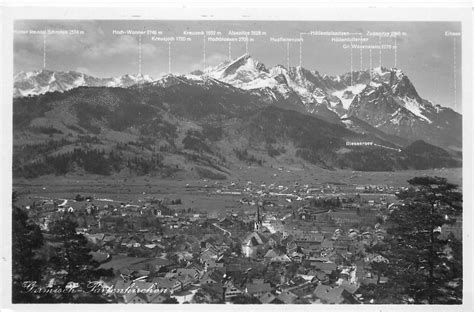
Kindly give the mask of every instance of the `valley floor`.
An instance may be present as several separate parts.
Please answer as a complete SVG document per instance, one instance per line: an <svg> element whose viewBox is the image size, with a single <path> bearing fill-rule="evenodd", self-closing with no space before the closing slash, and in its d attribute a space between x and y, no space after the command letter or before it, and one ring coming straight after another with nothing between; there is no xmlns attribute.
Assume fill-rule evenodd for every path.
<svg viewBox="0 0 474 312"><path fill-rule="evenodd" d="M174 180L155 177L52 176L29 180L14 180L13 189L17 194L15 205L23 208L47 236L46 240L51 238L50 225L66 215L77 223L76 232L83 233L93 248L90 253L102 263L101 268L113 270L113 275L105 280L106 286L124 290L132 284L131 277L141 279L135 283L142 288L168 289L164 296L142 298L137 295L117 295L108 298L114 302L135 303L159 303L166 299L180 303L217 302L234 302L234 291L241 293L239 300L258 300L263 303L276 296L284 303L354 303L371 302L358 291L361 286L387 282L387 277L374 278L372 269L363 262L377 256L366 250L366 246L384 239L386 229L383 223L391 204L397 201L396 193L408 185L407 180L419 176L440 176L462 187L462 169L386 172L359 172L343 170L333 171L295 167L282 168L240 167L237 174L226 180ZM461 237L462 223L462 217L455 224L442 230ZM343 298L339 292L344 289L352 290L352 295ZM221 281L212 287L207 284L211 277ZM328 290L335 293L334 298L327 295ZM248 247L250 241L258 245Z"/></svg>
<svg viewBox="0 0 474 312"><path fill-rule="evenodd" d="M326 184L332 184L351 189L346 193L354 193L355 186L378 185L386 185L394 187L408 186L407 180L417 176L436 176L445 177L450 182L458 185L462 192L462 168L437 169L429 170L385 172L367 172L344 170L336 170L332 171L316 168L289 167L285 168L267 168L252 166L250 167L241 167L234 171L234 176L226 180L187 180L165 179L150 176L132 177L77 176L47 176L30 180L24 179L17 179L13 181L13 190L20 194L18 203L20 206L30 205L32 200L43 198L54 198L71 199L78 194L91 195L95 200L105 199L104 203L110 200L127 203L138 203L145 198L153 196L158 198L167 197L171 199L179 198L184 202L194 207L198 211L205 212L240 209L236 204L243 197L224 193L214 196L218 190L234 183L237 189L250 183L258 186L274 184L280 186L308 185L313 188Z"/></svg>

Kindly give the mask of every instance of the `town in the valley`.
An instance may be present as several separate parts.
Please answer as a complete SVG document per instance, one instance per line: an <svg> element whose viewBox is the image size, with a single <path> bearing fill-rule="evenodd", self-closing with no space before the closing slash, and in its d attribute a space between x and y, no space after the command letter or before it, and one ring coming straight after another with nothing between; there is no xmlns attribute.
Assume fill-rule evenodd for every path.
<svg viewBox="0 0 474 312"><path fill-rule="evenodd" d="M364 297L361 287L386 283L388 279L373 269L374 264L389 261L381 255L370 251L370 247L384 240L387 230L383 222L398 203L396 195L405 187L385 185L362 185L330 182L313 185L290 182L286 185L257 183L252 181L213 181L201 180L194 183L182 183L182 194L162 195L145 192L132 196L126 201L93 193L73 194L66 198L53 198L31 194L22 204L30 219L39 225L48 244L47 234L51 223L66 216L78 224L76 231L87 238L93 259L101 263L100 268L113 270L113 276L105 277L98 281L105 297L111 302L131 304L138 303L259 303L267 304L326 303L369 303L370 299ZM224 197L227 204L212 210L197 204L199 198L212 198L217 203ZM455 225L438 229L444 234L450 232L460 236L460 220ZM49 283L54 286L54 277Z"/></svg>

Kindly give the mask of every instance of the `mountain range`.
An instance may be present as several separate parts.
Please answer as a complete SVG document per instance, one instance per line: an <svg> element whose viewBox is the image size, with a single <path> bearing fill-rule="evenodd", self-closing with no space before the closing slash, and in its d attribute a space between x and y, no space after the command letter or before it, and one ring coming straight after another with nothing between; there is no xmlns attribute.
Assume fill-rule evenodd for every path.
<svg viewBox="0 0 474 312"><path fill-rule="evenodd" d="M48 167L48 162L63 162L62 172L73 170L85 170L82 150L95 150L101 153L91 155L108 163L108 172L134 171L138 172L159 171L174 175L180 172L221 177L231 174L232 164L242 162L264 165L275 165L302 162L325 168L349 168L357 170L396 170L400 169L460 166L462 154L462 116L452 109L433 104L419 95L408 77L399 69L382 67L335 76L322 75L318 72L299 67L286 68L280 65L269 68L247 54L234 60L223 62L217 66L183 75L166 75L157 79L141 75L127 75L115 78L98 78L75 72L58 72L45 70L18 74L14 77L14 170L19 176L33 176L58 172L58 168ZM346 142L371 142L375 144L371 148L350 145ZM27 154L36 149L44 149L45 156Z"/></svg>
<svg viewBox="0 0 474 312"><path fill-rule="evenodd" d="M62 72L47 70L38 70L40 71L24 72L19 72L14 77L14 97L31 96L58 91L62 92L82 86L99 87L99 86L112 87L121 87L125 88L143 82L150 82L154 79L147 75L125 75L113 78L99 78L73 71L66 72Z"/></svg>

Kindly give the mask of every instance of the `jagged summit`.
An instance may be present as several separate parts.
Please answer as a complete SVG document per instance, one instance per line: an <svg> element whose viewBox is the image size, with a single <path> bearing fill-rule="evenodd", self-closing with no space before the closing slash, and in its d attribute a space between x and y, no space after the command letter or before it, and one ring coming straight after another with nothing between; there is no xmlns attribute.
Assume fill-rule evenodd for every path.
<svg viewBox="0 0 474 312"><path fill-rule="evenodd" d="M148 75L138 74L126 74L118 77L104 78L95 77L75 71L69 71L65 72L46 69L27 72L22 71L17 73L14 77L14 97L31 96L57 91L62 92L75 88L83 86L96 87L104 86L109 87L129 87L133 85L148 82L152 82L153 78Z"/></svg>
<svg viewBox="0 0 474 312"><path fill-rule="evenodd" d="M213 68L210 68L204 71L205 75L232 85L239 88L245 89L274 88L279 84L270 74L264 64L251 57L249 54L245 54L231 61L226 61Z"/></svg>
<svg viewBox="0 0 474 312"><path fill-rule="evenodd" d="M227 60L215 66L183 75L169 74L155 80L148 75L126 75L110 78L97 78L73 71L65 72L54 71L46 69L28 72L20 72L15 75L14 90L15 97L36 95L54 91L66 91L80 86L107 87L120 87L124 88L152 81L153 86L165 88L173 86L181 87L188 86L210 89L216 86L227 88L236 88L259 95L263 102L270 103L276 99L288 107L316 115L324 119L339 123L342 116L353 116L387 133L412 138L424 137L431 131L438 133L460 118L458 114L448 108L436 106L421 97L407 75L400 68L377 67L360 71L347 72L335 77L299 66L286 68L282 65L267 67L261 62L248 54L244 54L232 60ZM431 143L438 143L434 139Z"/></svg>
<svg viewBox="0 0 474 312"><path fill-rule="evenodd" d="M290 67L279 65L268 67L247 53L235 59L225 61L216 66L186 74L166 74L155 80L148 76L129 74L113 78L96 78L82 73L45 70L16 73L15 78L15 89L19 96L57 91L75 90L43 97L14 99L14 105L17 133L22 136L25 129L42 137L48 137L40 131L54 127L58 131L52 131L54 136L90 133L106 142L115 137L135 139L142 137L156 140L153 147L166 157L164 164L179 164L180 172L191 168L187 154L173 154L176 147L180 151L223 156L234 161L236 156L231 149L235 146L249 148L249 155L262 155L271 162L304 160L326 168L345 168L379 170L391 170L395 168L411 168L405 154L400 154L400 160L374 169L373 164L391 162L384 154L350 154L345 144L349 138L384 141L383 145L399 148L419 139L437 146L460 149L462 145L461 116L452 110L433 105L418 94L408 75L398 68L381 67L333 76L300 66ZM136 153L153 155L152 150L140 149ZM225 173L229 169L212 167L213 172ZM296 151L287 152L279 147L294 146ZM100 88L76 88L81 86L94 86ZM440 162L441 166L446 166L447 162ZM274 156L276 151L283 154ZM383 156L382 162L377 156Z"/></svg>

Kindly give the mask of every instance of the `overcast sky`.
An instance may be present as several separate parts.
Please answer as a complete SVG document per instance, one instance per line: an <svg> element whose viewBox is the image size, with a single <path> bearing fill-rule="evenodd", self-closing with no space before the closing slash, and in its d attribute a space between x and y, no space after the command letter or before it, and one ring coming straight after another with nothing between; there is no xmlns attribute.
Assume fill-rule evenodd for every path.
<svg viewBox="0 0 474 312"><path fill-rule="evenodd" d="M405 32L406 36L397 39L381 37L381 44L397 45L397 67L403 70L414 84L421 96L435 103L461 110L461 38L456 37L456 75L454 69L454 38L445 36L446 31L461 32L461 23L449 22L367 22L285 21L277 22L255 21L104 21L15 21L14 72L42 69L44 61L44 46L46 46L46 69L65 71L74 70L100 77L106 77L139 73L139 36L113 34L113 30L154 30L163 32L157 37L182 36L184 31L200 31L213 30L222 32L221 37L230 37L228 31L262 31L267 33L263 36L251 36L254 41L248 43L248 51L251 56L260 61L268 68L278 64L287 66L289 53L289 66L298 66L300 61L300 42L291 42L288 49L286 42L273 42L269 38L299 38L301 33L308 33L312 31L325 31L361 33L366 37L367 32L387 32L396 31ZM169 72L169 48L171 52L171 73L185 73L208 66L214 66L229 58L229 43L206 41L206 64L204 64L204 49L203 36L190 36L192 41L170 43L151 40L151 36L141 36L141 59L142 73L157 77ZM337 36L319 36L303 35L301 54L302 66L311 70L316 70L323 74L337 75L349 72L351 68L351 49L343 48L344 43L330 41ZM45 30L79 30L86 34L71 35L57 34L46 36L45 41L41 34L19 34L21 30ZM392 68L395 64L395 50L382 50L381 65ZM231 57L235 58L247 52L245 42L232 42L231 47ZM361 69L361 49L352 49L352 70ZM362 69L368 69L370 62L370 50L365 48L362 52ZM372 65L377 68L380 64L379 50L372 49ZM363 45L379 44L379 36L373 36ZM454 76L456 80L456 107L454 107ZM340 36L346 38L355 36Z"/></svg>

